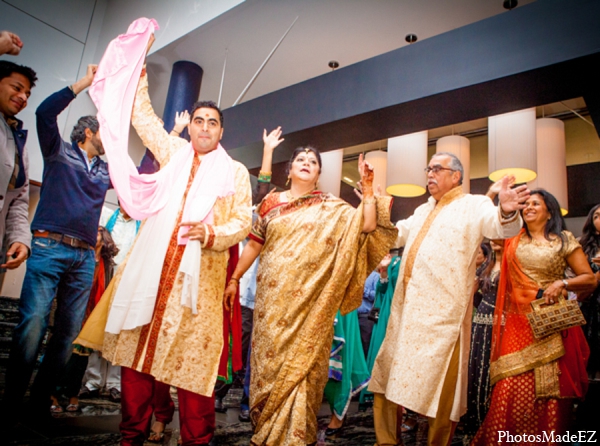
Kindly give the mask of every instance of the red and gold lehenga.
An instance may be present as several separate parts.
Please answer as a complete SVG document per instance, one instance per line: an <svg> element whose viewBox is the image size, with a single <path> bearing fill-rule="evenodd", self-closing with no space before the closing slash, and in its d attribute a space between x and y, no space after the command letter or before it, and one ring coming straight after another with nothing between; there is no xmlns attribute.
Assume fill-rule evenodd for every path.
<svg viewBox="0 0 600 446"><path fill-rule="evenodd" d="M562 279L567 266L566 258L580 246L571 233L563 231L563 244L560 237L550 241L527 241L522 230L520 234L507 242L502 267L494 320L490 374L490 378L493 389L490 409L484 422L473 441L472 445L495 445L499 443L499 431L506 431L513 435L537 435L536 442L527 444L545 444L549 442L543 432L560 434L566 431L570 422L574 399L583 397L587 390L586 362L589 356L589 349L580 327L575 327L538 340L534 337L526 315L531 311L531 304L540 288L545 288L554 281Z"/></svg>

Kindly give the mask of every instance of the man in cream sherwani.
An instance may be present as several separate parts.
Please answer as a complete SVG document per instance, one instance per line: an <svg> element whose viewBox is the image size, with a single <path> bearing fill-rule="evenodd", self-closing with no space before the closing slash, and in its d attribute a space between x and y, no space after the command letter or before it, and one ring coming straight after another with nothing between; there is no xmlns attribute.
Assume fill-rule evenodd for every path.
<svg viewBox="0 0 600 446"><path fill-rule="evenodd" d="M374 411L377 446L400 444L395 433L397 404L429 417L428 444L437 446L450 444L456 423L466 410L468 367L472 305L472 287L474 282L476 252L483 238L498 239L517 235L522 223L519 212L530 193L525 185L510 190L507 178L503 178L498 207L487 196L462 194L463 167L457 157L448 153L439 153L433 156L427 168L428 188L431 195L428 202L417 208L413 216L396 224L399 230L398 246L405 246L405 252L395 292L386 336L374 365L369 390L375 393Z"/></svg>

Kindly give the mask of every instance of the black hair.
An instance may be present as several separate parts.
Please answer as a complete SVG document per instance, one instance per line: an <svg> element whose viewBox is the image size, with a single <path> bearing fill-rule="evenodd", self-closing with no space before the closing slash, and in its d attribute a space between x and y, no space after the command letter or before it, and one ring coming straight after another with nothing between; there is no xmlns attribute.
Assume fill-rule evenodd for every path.
<svg viewBox="0 0 600 446"><path fill-rule="evenodd" d="M299 147L294 150L286 168L286 175L289 176L293 162L300 153L308 151L312 152L315 156L317 160L319 167L319 173L321 172L322 166L322 162L320 152L315 148L311 146L306 146L302 147Z"/></svg>
<svg viewBox="0 0 600 446"><path fill-rule="evenodd" d="M16 64L12 62L4 60L0 60L0 80L10 76L12 73L16 73L20 74L24 76L28 79L30 83L30 87L33 88L37 79L37 75L35 71L29 67L21 65Z"/></svg>
<svg viewBox="0 0 600 446"><path fill-rule="evenodd" d="M192 121L194 114L197 109L204 108L209 108L213 109L217 111L219 115L220 123L221 127L223 127L224 121L223 115L222 112L215 102L211 101L198 101L193 104L191 113L190 114L190 122Z"/></svg>
<svg viewBox="0 0 600 446"><path fill-rule="evenodd" d="M77 143L84 143L86 139L85 129L89 128L94 134L98 132L99 128L99 124L95 116L84 116L79 119L77 123L74 127L71 133L71 140Z"/></svg>
<svg viewBox="0 0 600 446"><path fill-rule="evenodd" d="M556 198L549 192L543 189L535 189L530 192L530 196L539 195L543 200L550 215L550 219L546 222L544 230L544 237L548 240L550 240L549 234L557 235L561 240L561 249L564 247L565 237L562 231L566 230L566 224L562 215L560 206ZM523 224L527 234L531 239L531 234L530 234L526 223Z"/></svg>
<svg viewBox="0 0 600 446"><path fill-rule="evenodd" d="M600 235L596 229L593 220L593 216L596 211L600 208L600 203L591 209L587 217L582 230L582 235L580 239L580 243L586 256L590 259L596 256L597 253L600 248Z"/></svg>
<svg viewBox="0 0 600 446"><path fill-rule="evenodd" d="M110 233L105 227L99 225L98 232L101 234L102 246L100 253L100 255L109 265L114 265L114 261L113 258L118 254L119 250Z"/></svg>

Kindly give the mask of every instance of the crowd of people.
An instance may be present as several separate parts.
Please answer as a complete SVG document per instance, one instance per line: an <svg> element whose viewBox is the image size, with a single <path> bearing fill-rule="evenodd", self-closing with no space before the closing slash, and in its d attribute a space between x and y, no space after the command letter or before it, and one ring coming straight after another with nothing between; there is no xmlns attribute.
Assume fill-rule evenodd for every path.
<svg viewBox="0 0 600 446"><path fill-rule="evenodd" d="M585 398L589 382L600 380L600 204L591 210L579 241L567 230L557 200L545 190L530 190L507 176L493 184L487 196L462 193L463 166L453 153L435 153L425 170L430 197L410 218L391 224L391 198L376 192L373 167L359 156L361 204L356 208L318 187L322 164L319 150L308 145L295 149L288 163L286 190L270 190L272 153L283 141L281 128L263 132L263 161L257 187L252 192L247 167L231 158L220 143L224 130L223 114L213 102L203 101L177 114L174 130L168 133L152 107L143 62L157 26L153 20L139 19L131 25L124 40L110 42L100 66L90 65L82 79L46 98L36 110L36 122L44 166L40 198L32 224L28 223L28 165L26 133L16 115L24 109L37 77L31 68L0 60L0 248L6 254L1 266L12 270L28 259L2 401L2 419L14 427L55 305L53 330L31 389L27 417L42 421L61 411L79 411L79 398L105 393L121 404L122 446L162 441L175 409L169 388L177 388L181 445L214 444L215 410L224 410L222 398L237 375L245 384L240 420L253 422L252 445L315 445L319 438L317 415L325 396L333 414L324 434L334 437L342 427L352 398L359 398L361 408L373 407L376 446L402 445L402 432L414 430L419 416L427 419L429 445L449 445L459 425L466 445L497 445L500 431L528 437L568 431L575 404ZM578 300L587 326L574 325L537 338L529 321L535 301L549 308ZM61 138L56 118L87 87L99 114L79 118L67 142ZM136 167L128 154L128 118L150 153L152 168ZM18 55L23 43L14 33L0 32L0 54ZM116 211L103 210L106 192L114 186L120 204Z"/></svg>

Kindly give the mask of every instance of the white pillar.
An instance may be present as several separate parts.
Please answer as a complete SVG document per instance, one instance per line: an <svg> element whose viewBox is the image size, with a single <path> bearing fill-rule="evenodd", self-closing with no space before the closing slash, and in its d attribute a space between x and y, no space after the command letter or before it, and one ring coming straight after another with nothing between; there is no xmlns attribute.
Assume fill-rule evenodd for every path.
<svg viewBox="0 0 600 446"><path fill-rule="evenodd" d="M318 185L319 191L331 193L337 197L340 197L340 191L342 174L343 154L343 149L340 149L322 153L321 152L322 167Z"/></svg>

